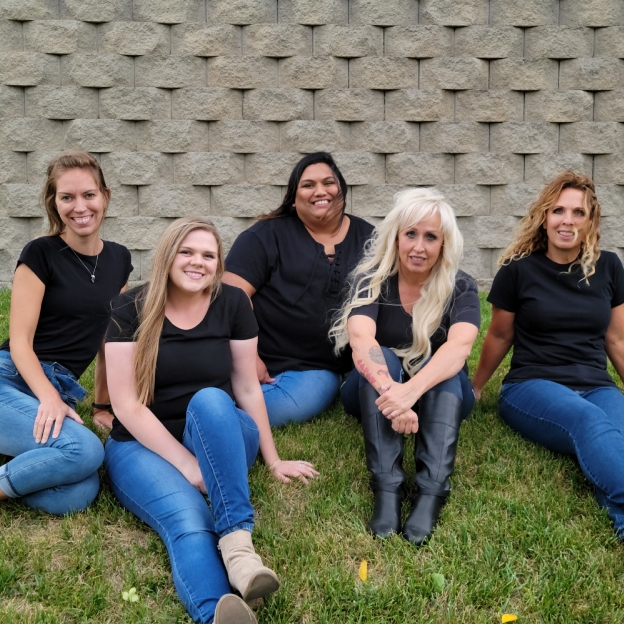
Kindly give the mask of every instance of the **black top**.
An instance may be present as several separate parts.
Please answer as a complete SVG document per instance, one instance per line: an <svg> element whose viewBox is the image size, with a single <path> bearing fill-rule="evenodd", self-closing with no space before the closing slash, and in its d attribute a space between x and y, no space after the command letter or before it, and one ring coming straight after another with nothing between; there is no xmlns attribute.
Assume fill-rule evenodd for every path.
<svg viewBox="0 0 624 624"><path fill-rule="evenodd" d="M105 334L110 313L111 303L127 282L132 269L130 252L123 246L109 241L103 241L103 248L98 257L94 283L90 279L96 264L96 256L88 256L77 253L59 236L43 236L29 242L22 251L17 263L27 265L46 286L33 342L33 349L39 360L60 363L79 378L98 352ZM0 346L1 350L9 350L9 339Z"/></svg>
<svg viewBox="0 0 624 624"><path fill-rule="evenodd" d="M259 221L238 236L227 257L225 269L247 280L256 290L252 300L259 327L259 354L271 375L290 370L298 371L322 369L345 373L352 366L349 352L339 358L335 356L328 335L333 313L339 308L347 276L360 259L364 245L372 233L373 226L360 218L348 214L350 225L345 239L335 246L335 255L331 263L324 251L324 247L313 239L297 215L293 213L289 216Z"/></svg>
<svg viewBox="0 0 624 624"><path fill-rule="evenodd" d="M392 276L384 283L379 297L376 302L356 308L351 312L350 316L359 315L367 316L376 322L376 329L375 340L382 346L395 349L404 349L412 345L413 339L412 327L413 319L412 314L405 312L400 300L398 280L398 274ZM455 281L455 287L448 305L443 315L440 325L431 338L432 355L446 342L449 328L453 325L460 322L468 322L480 328L480 305L477 286L472 277L462 271L458 271Z"/></svg>
<svg viewBox="0 0 624 624"><path fill-rule="evenodd" d="M175 326L165 317L163 329L159 342L156 370L154 400L147 406L176 438L181 442L186 420L186 410L193 395L203 388L214 387L222 389L234 399L231 384L232 360L229 340L245 340L257 337L258 327L247 296L241 289L223 284L221 293L211 302L207 313L201 322L192 329L184 330ZM137 299L145 286L141 286L119 296L113 303L113 309L106 337L107 342L133 342L139 323L137 305ZM116 441L129 441L135 439L119 421L115 418L111 435Z"/></svg>
<svg viewBox="0 0 624 624"><path fill-rule="evenodd" d="M614 253L602 251L595 267L596 273L589 278L589 285L584 281L581 267L575 267L571 274L567 272L571 264L558 264L548 259L544 253L535 253L501 267L494 279L488 299L494 306L514 313L514 349L510 370L503 383L521 382L531 379L546 379L565 385L575 390L587 390L595 387L615 385L606 369L605 335L611 319L611 309L624 303L624 271L621 261Z"/></svg>

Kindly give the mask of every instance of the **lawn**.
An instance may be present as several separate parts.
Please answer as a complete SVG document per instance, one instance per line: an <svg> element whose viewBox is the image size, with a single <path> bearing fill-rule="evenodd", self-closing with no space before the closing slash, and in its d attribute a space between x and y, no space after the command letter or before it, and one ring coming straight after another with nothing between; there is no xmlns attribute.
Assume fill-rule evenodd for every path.
<svg viewBox="0 0 624 624"><path fill-rule="evenodd" d="M523 441L504 426L496 413L496 397L503 374L501 370L487 388L484 397L462 429L452 493L433 540L418 550L399 537L375 541L364 529L372 506L360 429L337 405L312 423L286 428L274 434L281 457L311 460L322 475L307 487L298 483L287 485L275 482L264 465L256 464L250 476L253 503L258 513L254 540L266 563L278 571L284 586L257 610L259 622L279 624L403 623L500 623L503 612L517 614L519 623L623 623L624 617L624 547L614 538L606 512L599 509L575 461L557 456ZM191 623L173 589L167 554L158 536L118 505L105 484L96 502L86 513L63 519L37 514L13 502L0 502L0 623L75 624L85 622L106 624ZM8 334L9 292L0 291L0 339ZM90 427L90 395L78 410ZM138 602L123 601L122 592L136 587ZM358 573L362 560L368 561L368 579L361 582ZM483 332L471 358L471 370L475 367ZM91 369L82 378L83 385L92 389ZM407 451L406 469L413 474L413 459ZM490 318L484 300L484 326Z"/></svg>

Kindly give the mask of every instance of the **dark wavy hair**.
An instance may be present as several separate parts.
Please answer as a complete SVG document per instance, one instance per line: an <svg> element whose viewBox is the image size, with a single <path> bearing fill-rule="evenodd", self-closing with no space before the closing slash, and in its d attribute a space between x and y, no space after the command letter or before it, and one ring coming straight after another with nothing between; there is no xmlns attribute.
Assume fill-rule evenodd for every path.
<svg viewBox="0 0 624 624"><path fill-rule="evenodd" d="M346 181L336 164L332 156L326 152L315 152L304 157L296 164L291 173L288 184L285 196L280 206L274 210L259 217L262 220L287 216L292 214L295 210L294 205L298 186L305 170L308 166L321 163L325 164L331 169L339 184L340 190L340 195L337 199L342 199L342 213L344 214L346 205L347 187Z"/></svg>

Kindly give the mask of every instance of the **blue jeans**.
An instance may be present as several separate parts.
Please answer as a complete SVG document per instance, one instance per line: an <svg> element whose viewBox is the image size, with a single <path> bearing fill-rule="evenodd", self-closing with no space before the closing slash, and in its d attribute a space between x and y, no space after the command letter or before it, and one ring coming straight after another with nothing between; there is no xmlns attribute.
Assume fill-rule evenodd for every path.
<svg viewBox="0 0 624 624"><path fill-rule="evenodd" d="M304 422L316 416L329 407L337 396L340 384L341 375L328 370L309 370L307 371L288 371L275 375L276 382L261 385L268 413L269 420L271 427L280 427L292 422Z"/></svg>
<svg viewBox="0 0 624 624"><path fill-rule="evenodd" d="M594 486L598 503L607 509L619 538L624 540L624 395L615 387L599 387L588 391L576 392L563 385L548 380L537 379L518 383L506 384L502 386L499 402L499 409L501 416L508 426L527 439L555 452L573 455L577 458L582 471Z"/></svg>
<svg viewBox="0 0 624 624"><path fill-rule="evenodd" d="M254 511L250 502L247 473L254 462L259 448L259 431L253 419L237 407L228 394L217 388L206 388L196 393L189 403L183 439L184 446L197 457L210 502L211 509L204 496L171 464L136 441L118 442L109 437L106 446L106 465L112 491L122 504L156 531L162 538L169 554L174 582L179 596L194 621L207 624L212 622L216 605L220 597L231 591L223 564L217 548L220 537L240 529L253 530Z"/></svg>
<svg viewBox="0 0 624 624"><path fill-rule="evenodd" d="M95 498L99 489L98 469L104 459L104 450L97 436L84 426L66 417L58 438L54 439L50 436L46 443L36 443L33 433L34 424L40 403L17 370L8 351L0 351L0 453L14 458L0 468L0 489L6 494L33 508L58 515L84 510ZM42 369L65 403L75 409L77 402L86 396L86 392L67 369L57 363L41 362Z"/></svg>

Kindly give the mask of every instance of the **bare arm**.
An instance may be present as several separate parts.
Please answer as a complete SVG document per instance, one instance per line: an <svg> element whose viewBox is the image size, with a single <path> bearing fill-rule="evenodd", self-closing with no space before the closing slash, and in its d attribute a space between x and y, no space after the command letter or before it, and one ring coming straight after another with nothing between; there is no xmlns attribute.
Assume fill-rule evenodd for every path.
<svg viewBox="0 0 624 624"><path fill-rule="evenodd" d="M477 400L481 397L482 390L509 351L513 343L515 314L492 305L492 320L485 339L476 373L473 379L473 387Z"/></svg>
<svg viewBox="0 0 624 624"><path fill-rule="evenodd" d="M624 303L612 309L611 316L611 320L606 335L606 352L622 381L624 381Z"/></svg>
<svg viewBox="0 0 624 624"><path fill-rule="evenodd" d="M231 380L233 392L238 406L250 415L258 427L260 436L260 450L265 462L271 469L274 476L283 482L289 482L291 477L296 477L307 483L307 478L314 478L318 473L309 462L299 461L281 461L277 452L272 435L262 392L257 376L253 359L257 349L257 338L246 340L230 340L230 346L232 357L232 371Z"/></svg>
<svg viewBox="0 0 624 624"><path fill-rule="evenodd" d="M64 417L68 416L82 425L82 421L76 412L63 402L59 394L44 374L38 359L33 349L34 336L39 319L45 286L28 266L20 264L15 272L11 297L10 324L10 352L15 366L40 403L34 425L33 434L37 442L46 442L54 426L53 438L59 437Z"/></svg>

